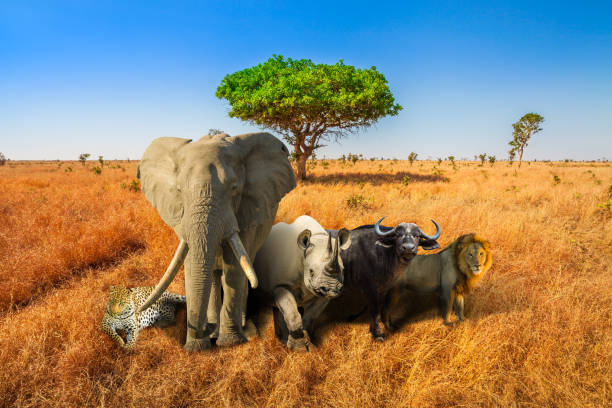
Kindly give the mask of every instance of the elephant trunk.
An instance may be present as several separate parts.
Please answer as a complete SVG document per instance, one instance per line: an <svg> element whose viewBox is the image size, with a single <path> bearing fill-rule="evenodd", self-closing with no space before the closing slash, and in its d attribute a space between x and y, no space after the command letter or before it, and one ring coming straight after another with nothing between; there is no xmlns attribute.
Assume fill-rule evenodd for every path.
<svg viewBox="0 0 612 408"><path fill-rule="evenodd" d="M180 240L179 244L176 250L173 258L165 273L162 278L156 286L151 294L142 306L141 305L137 312L140 313L152 305L163 293L168 287L174 278L183 263L188 252L188 246L184 240Z"/></svg>

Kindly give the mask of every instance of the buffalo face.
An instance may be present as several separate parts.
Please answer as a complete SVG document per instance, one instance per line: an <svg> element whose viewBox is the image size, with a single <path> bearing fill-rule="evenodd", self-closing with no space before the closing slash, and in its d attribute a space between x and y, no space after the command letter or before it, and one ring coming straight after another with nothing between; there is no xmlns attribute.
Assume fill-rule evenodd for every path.
<svg viewBox="0 0 612 408"><path fill-rule="evenodd" d="M419 245L426 250L432 250L440 247L436 240L441 235L441 230L438 224L433 219L432 221L436 227L436 233L432 236L428 235L421 230L419 226L413 223L400 223L394 228L385 231L381 231L380 224L384 218L383 216L375 225L375 229L376 233L379 237L379 241L386 246L393 246L397 257L404 263L408 263L417 254Z"/></svg>

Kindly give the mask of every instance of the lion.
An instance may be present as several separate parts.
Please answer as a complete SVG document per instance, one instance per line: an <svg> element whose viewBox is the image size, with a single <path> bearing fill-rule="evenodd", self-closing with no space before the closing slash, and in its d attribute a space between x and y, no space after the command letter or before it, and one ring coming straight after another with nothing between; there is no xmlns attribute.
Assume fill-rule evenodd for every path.
<svg viewBox="0 0 612 408"><path fill-rule="evenodd" d="M453 307L459 323L464 320L464 295L470 292L475 285L490 268L492 263L492 259L489 242L473 233L461 236L437 254L427 255L417 255L405 268L397 279L390 293L389 306L383 313L383 322L387 328L394 328L390 312L395 309L406 295L407 290L429 293L438 292L440 298L442 315L445 325L454 325L451 321L451 314Z"/></svg>

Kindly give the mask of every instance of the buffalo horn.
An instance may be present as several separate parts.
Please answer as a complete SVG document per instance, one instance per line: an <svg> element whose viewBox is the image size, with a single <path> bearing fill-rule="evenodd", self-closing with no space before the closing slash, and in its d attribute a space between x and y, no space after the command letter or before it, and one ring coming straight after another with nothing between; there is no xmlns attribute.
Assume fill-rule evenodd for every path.
<svg viewBox="0 0 612 408"><path fill-rule="evenodd" d="M421 233L425 238L434 240L439 238L441 234L441 230L439 226L436 222L435 220L431 219L431 220L434 224L436 227L436 231L435 235L431 236L428 235L421 230L419 226L419 229Z"/></svg>
<svg viewBox="0 0 612 408"><path fill-rule="evenodd" d="M380 224L385 217L382 217L375 225L375 231L378 236L383 237L391 235L395 233L396 229L397 228L393 228L392 230L386 232L382 232L380 229Z"/></svg>

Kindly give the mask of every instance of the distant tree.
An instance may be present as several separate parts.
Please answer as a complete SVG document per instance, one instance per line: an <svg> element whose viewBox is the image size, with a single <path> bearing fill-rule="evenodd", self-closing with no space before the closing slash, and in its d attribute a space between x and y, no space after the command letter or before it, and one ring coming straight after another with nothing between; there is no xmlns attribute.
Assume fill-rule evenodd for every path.
<svg viewBox="0 0 612 408"><path fill-rule="evenodd" d="M219 129L211 128L210 130L209 128L208 134L209 136L213 136L219 134L224 133L224 131Z"/></svg>
<svg viewBox="0 0 612 408"><path fill-rule="evenodd" d="M448 156L448 159L453 167L455 167L455 156L451 155L452 156Z"/></svg>
<svg viewBox="0 0 612 408"><path fill-rule="evenodd" d="M438 158L437 160L437 164L440 165L441 164L443 159L442 158Z"/></svg>
<svg viewBox="0 0 612 408"><path fill-rule="evenodd" d="M102 168L104 167L104 161L103 156L99 156L98 160Z"/></svg>
<svg viewBox="0 0 612 408"><path fill-rule="evenodd" d="M0 154L0 165L4 166L6 163L7 159L3 153L1 151Z"/></svg>
<svg viewBox="0 0 612 408"><path fill-rule="evenodd" d="M494 155L489 155L488 158L489 162L491 166L492 168L493 166L496 161L496 156Z"/></svg>
<svg viewBox="0 0 612 408"><path fill-rule="evenodd" d="M83 153L79 155L79 161L81 161L82 165L85 165L86 161L90 156L90 154L88 153Z"/></svg>
<svg viewBox="0 0 612 408"><path fill-rule="evenodd" d="M368 127L387 115L396 116L403 107L396 103L385 78L375 67L360 69L344 64L342 60L333 65L317 64L308 59L296 60L275 55L263 63L226 76L216 90L216 97L227 99L232 108L229 115L263 127L269 128L281 134L286 142L293 146L296 155L298 179L306 179L306 162L315 150L323 146L321 142L333 137L337 140L358 129Z"/></svg>
<svg viewBox="0 0 612 408"><path fill-rule="evenodd" d="M508 159L510 166L514 162L516 155L516 151L512 149L509 151L509 155Z"/></svg>
<svg viewBox="0 0 612 408"><path fill-rule="evenodd" d="M542 116L536 113L527 113L518 121L513 124L513 140L508 143L511 147L510 152L519 153L519 167L521 166L524 149L527 145L532 135L542 130L540 124L545 120Z"/></svg>
<svg viewBox="0 0 612 408"><path fill-rule="evenodd" d="M408 155L408 159L409 161L411 166L412 166L414 161L417 160L418 154L414 152L412 152Z"/></svg>
<svg viewBox="0 0 612 408"><path fill-rule="evenodd" d="M483 166L485 161L487 157L487 154L485 153L478 155L478 157L480 160L481 161L481 165L479 166Z"/></svg>

